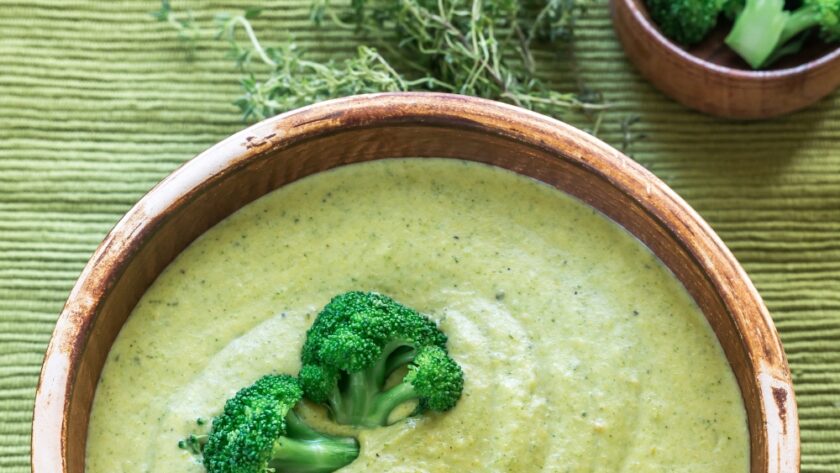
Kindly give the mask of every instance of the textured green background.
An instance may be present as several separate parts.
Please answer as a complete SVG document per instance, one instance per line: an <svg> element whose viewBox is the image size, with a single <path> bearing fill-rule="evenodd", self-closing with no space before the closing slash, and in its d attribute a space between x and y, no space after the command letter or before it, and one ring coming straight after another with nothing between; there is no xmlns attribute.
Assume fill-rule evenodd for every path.
<svg viewBox="0 0 840 473"><path fill-rule="evenodd" d="M173 32L147 15L158 6L155 2L99 1L0 0L0 472L28 472L31 407L41 360L55 320L72 285L91 252L116 220L149 188L184 161L243 126L231 102L238 93L237 74L222 45L209 38L201 41L194 61L188 61ZM579 28L579 40L573 51L560 52L577 58L579 77L553 77L561 88L571 88L579 80L602 92L613 107L601 137L619 144L619 119L632 111L642 116L636 131L650 135L631 149L634 157L673 187L712 224L749 272L767 302L784 342L793 370L800 409L804 472L840 472L840 106L840 93L788 118L758 123L732 123L704 117L672 103L646 84L627 64L612 32L605 0L599 2ZM267 42L282 40L289 33L321 57L347 54L355 44L344 31L313 31L307 19L307 0L272 1L256 24ZM189 2L204 25L216 11L235 11L256 2ZM540 63L548 75L569 65L545 53ZM174 0L176 10L186 6Z"/></svg>

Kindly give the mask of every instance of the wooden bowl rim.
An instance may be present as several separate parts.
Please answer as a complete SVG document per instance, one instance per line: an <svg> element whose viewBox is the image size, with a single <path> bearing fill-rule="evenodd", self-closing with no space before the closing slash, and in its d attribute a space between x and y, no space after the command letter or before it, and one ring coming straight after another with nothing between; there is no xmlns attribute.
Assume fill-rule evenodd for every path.
<svg viewBox="0 0 840 473"><path fill-rule="evenodd" d="M769 443L765 448L779 459L770 461L768 471L781 472L786 465L799 465L800 448L798 419L790 372L781 342L759 294L740 265L713 230L686 202L645 168L593 136L551 118L510 105L472 97L435 93L383 93L349 97L323 102L273 117L235 134L196 156L164 179L127 212L98 247L78 279L57 322L44 359L36 393L31 438L32 472L37 473L66 472L67 422L74 384L90 334L89 330L106 295L147 238L166 223L167 216L238 168L284 146L338 133L349 128L371 128L409 124L443 124L472 129L553 153L606 181L633 200L667 230L702 270L738 329L741 341L751 355L749 362L756 375L753 381L761 393L760 421Z"/></svg>
<svg viewBox="0 0 840 473"><path fill-rule="evenodd" d="M719 65L703 59L688 52L678 44L666 37L652 21L646 11L647 7L642 0L610 0L614 2L622 2L629 8L637 22L642 26L641 30L646 34L679 58L694 65L708 70L720 76L730 77L748 81L758 82L775 80L797 76L822 67L827 64L840 60L840 45L830 52L817 58L797 66L773 70L752 70L738 69Z"/></svg>

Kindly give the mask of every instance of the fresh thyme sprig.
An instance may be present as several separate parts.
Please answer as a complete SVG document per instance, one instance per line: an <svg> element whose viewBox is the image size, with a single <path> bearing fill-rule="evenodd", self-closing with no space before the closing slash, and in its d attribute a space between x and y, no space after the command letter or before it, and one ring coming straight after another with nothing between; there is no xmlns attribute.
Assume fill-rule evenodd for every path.
<svg viewBox="0 0 840 473"><path fill-rule="evenodd" d="M354 57L341 61L318 62L306 59L304 52L292 40L275 48L262 45L250 21L261 13L256 9L248 10L241 15L217 15L217 37L225 39L231 46L231 54L244 74L241 83L245 94L236 100L246 120L265 118L284 111L326 99L371 92L418 90L452 92L499 100L558 117L569 111L588 112L601 110L600 96L587 91L576 93L559 93L536 77L531 48L535 42L569 39L576 18L582 11L582 0L378 0L351 0L349 15L344 15L327 0L314 0L312 17L318 24L328 18L340 26L352 28L375 46L361 46ZM165 0L155 18L173 25L182 37L191 37L181 31L193 31L194 22L175 18ZM247 42L240 41L238 31L244 31ZM381 39L383 33L391 33L387 40ZM256 58L262 66L251 64Z"/></svg>
<svg viewBox="0 0 840 473"><path fill-rule="evenodd" d="M333 98L366 93L402 91L421 89L427 90L446 89L446 85L438 82L434 77L424 77L408 80L398 73L374 48L360 46L355 57L340 62L334 61L323 63L307 60L294 42L287 42L279 48L263 47L253 30L249 20L257 16L258 12L253 10L242 15L218 15L217 19L219 28L218 36L226 39L231 47L231 54L236 60L238 65L247 75L240 80L245 94L234 102L241 109L246 120L253 118L262 119L287 110ZM249 63L254 56L271 70L266 80L259 81ZM244 46L237 40L236 31L239 27L244 29L249 41L248 46Z"/></svg>
<svg viewBox="0 0 840 473"><path fill-rule="evenodd" d="M169 0L162 0L160 9L149 14L160 22L165 22L175 30L180 41L186 45L191 56L194 54L200 33L200 29L194 18L192 11L188 10L185 14L185 18L178 17L173 11Z"/></svg>
<svg viewBox="0 0 840 473"><path fill-rule="evenodd" d="M621 137L621 144L620 148L622 152L632 156L630 153L633 145L647 138L645 133L634 132L633 127L640 122L640 117L637 115L628 115L623 118L620 123Z"/></svg>
<svg viewBox="0 0 840 473"><path fill-rule="evenodd" d="M450 89L458 93L500 100L551 115L560 115L569 110L596 110L602 108L591 94L561 93L553 90L535 76L535 69L531 47L535 41L569 39L575 21L583 9L581 1L567 0L394 0L379 1L352 0L350 13L342 16L328 0L318 0L314 3L312 16L317 24L329 18L339 26L350 27L371 38L383 31L393 33L376 44L390 52L397 50L399 58L410 58L414 69L436 78ZM508 58L510 52L518 53L519 63ZM392 37L397 39L397 48L389 48Z"/></svg>
<svg viewBox="0 0 840 473"><path fill-rule="evenodd" d="M588 2L579 0L525 0L524 5L524 11L537 11L537 15L527 14L520 15L520 20L524 25L528 25L528 38L545 42L566 41L572 39L575 25L579 17L586 12Z"/></svg>

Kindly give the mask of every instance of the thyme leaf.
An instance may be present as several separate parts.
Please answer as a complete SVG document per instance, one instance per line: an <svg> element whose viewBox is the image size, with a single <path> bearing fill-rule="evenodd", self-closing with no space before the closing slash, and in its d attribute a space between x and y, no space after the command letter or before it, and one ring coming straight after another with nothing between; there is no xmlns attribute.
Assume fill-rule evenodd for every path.
<svg viewBox="0 0 840 473"><path fill-rule="evenodd" d="M246 120L257 120L318 101L355 94L389 91L444 91L498 100L554 116L564 116L567 112L594 113L604 109L600 95L583 88L578 92L558 92L537 77L532 49L535 45L571 40L576 19L585 11L585 0L350 0L349 6L337 7L329 0L313 0L311 19L318 25L328 23L353 30L365 44L359 47L353 57L344 60L320 62L308 59L304 51L291 39L275 47L263 46L250 21L259 16L260 9L250 9L239 15L221 14L216 16L216 37L228 42L232 57L243 73L241 83L244 94L235 101ZM194 42L199 33L191 15L184 20L173 15L168 1L164 0L160 11L152 15L173 26L185 42Z"/></svg>

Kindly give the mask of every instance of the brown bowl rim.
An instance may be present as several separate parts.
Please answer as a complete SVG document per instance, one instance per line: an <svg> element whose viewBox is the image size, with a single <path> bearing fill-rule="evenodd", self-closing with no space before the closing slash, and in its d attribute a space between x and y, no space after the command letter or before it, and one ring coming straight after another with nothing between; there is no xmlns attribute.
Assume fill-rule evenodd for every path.
<svg viewBox="0 0 840 473"><path fill-rule="evenodd" d="M673 41L666 37L652 21L646 11L644 0L610 0L614 2L623 2L629 8L637 22L641 25L644 33L684 61L692 63L696 66L706 69L720 76L732 77L742 80L757 82L793 77L803 74L829 63L840 60L840 45L826 54L797 66L771 70L750 70L738 69L719 65L705 60L690 53ZM640 8L641 3L645 11Z"/></svg>
<svg viewBox="0 0 840 473"><path fill-rule="evenodd" d="M472 97L435 93L383 93L349 97L323 102L270 118L223 140L175 170L134 205L103 240L80 275L57 322L44 359L35 398L31 442L32 473L66 473L68 411L92 323L103 300L145 240L166 222L168 215L236 169L290 143L330 136L350 127L371 128L397 125L430 123L473 129L554 154L590 172L625 194L667 230L703 271L734 323L756 375L752 379L761 395L759 406L762 438L761 453L767 457L767 472L776 473L798 471L800 454L799 426L791 376L781 342L761 297L736 259L712 229L684 200L641 165L594 137L557 120L507 104Z"/></svg>

